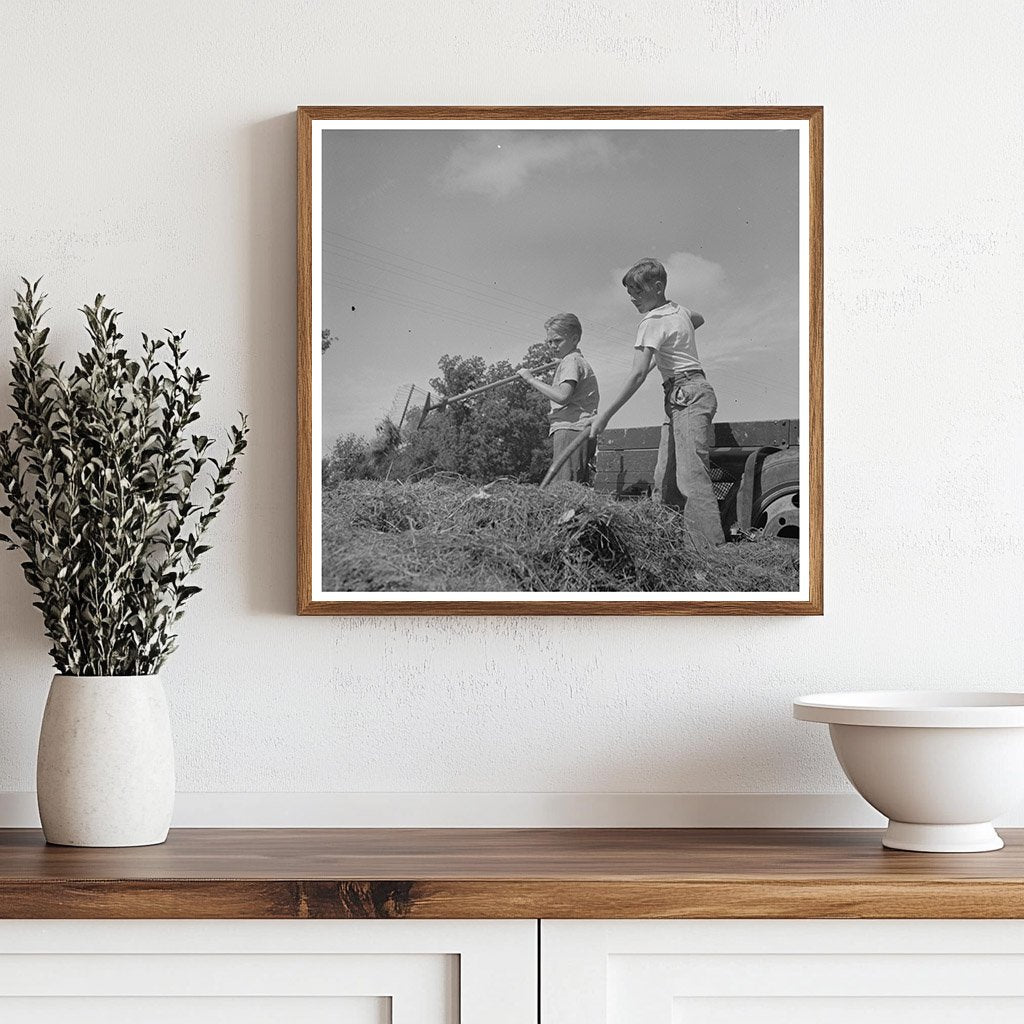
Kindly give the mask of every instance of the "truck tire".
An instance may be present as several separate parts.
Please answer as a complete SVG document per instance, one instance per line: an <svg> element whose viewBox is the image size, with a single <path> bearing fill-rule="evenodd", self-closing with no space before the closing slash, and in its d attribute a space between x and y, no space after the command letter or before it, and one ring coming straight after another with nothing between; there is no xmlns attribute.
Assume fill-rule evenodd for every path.
<svg viewBox="0 0 1024 1024"><path fill-rule="evenodd" d="M762 464L756 503L755 526L763 530L764 537L798 541L800 533L799 448L790 448L768 455Z"/></svg>

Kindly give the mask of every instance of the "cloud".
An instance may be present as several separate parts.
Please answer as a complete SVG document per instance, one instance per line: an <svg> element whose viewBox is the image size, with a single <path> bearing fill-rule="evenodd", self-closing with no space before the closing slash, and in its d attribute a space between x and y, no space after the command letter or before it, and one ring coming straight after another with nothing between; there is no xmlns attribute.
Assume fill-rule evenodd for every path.
<svg viewBox="0 0 1024 1024"><path fill-rule="evenodd" d="M720 296L725 289L725 272L721 265L689 252L672 253L664 262L668 276L668 285L667 292L671 295L678 295L682 303L702 301L706 302Z"/></svg>
<svg viewBox="0 0 1024 1024"><path fill-rule="evenodd" d="M556 132L484 132L456 147L440 175L440 184L446 191L475 193L494 199L503 199L519 189L531 178L544 171L559 169L581 170L608 165L615 158L615 148L607 137L593 131Z"/></svg>
<svg viewBox="0 0 1024 1024"><path fill-rule="evenodd" d="M729 288L722 265L690 252L676 252L662 258L668 275L667 296L672 299L703 313L729 293ZM590 302L591 315L599 320L634 323L636 317L621 282L628 265L612 269L609 276L609 282ZM644 254L639 252L637 259L642 258Z"/></svg>
<svg viewBox="0 0 1024 1024"><path fill-rule="evenodd" d="M718 312L720 332L724 347L730 349L734 347L744 350L764 336L777 336L797 337L799 329L799 302L798 287L795 282L781 282L774 281L765 283L744 295L741 301L724 303Z"/></svg>

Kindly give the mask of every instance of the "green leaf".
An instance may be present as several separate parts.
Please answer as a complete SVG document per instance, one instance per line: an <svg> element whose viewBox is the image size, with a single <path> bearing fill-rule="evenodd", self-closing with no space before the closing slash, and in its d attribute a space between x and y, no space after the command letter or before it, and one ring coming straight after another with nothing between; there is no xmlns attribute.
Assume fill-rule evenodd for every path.
<svg viewBox="0 0 1024 1024"><path fill-rule="evenodd" d="M205 468L212 439L186 430L198 418L199 390L209 376L184 364L183 332L166 341L143 335L141 362L119 345L118 311L105 305L102 293L83 310L89 342L73 368L51 365L45 356L49 329L41 326L44 297L25 279L13 311L15 342L11 366L13 427L0 433L0 485L8 497L0 511L12 528L0 534L0 543L22 554L21 568L37 598L55 665L63 672L121 674L157 671L176 646L172 629L184 603L201 589L181 582L198 568L198 558L211 547L197 542L223 500L241 446L234 442L217 467L216 486L195 501L189 492L195 479ZM154 354L165 346L171 350L167 364L158 364Z"/></svg>

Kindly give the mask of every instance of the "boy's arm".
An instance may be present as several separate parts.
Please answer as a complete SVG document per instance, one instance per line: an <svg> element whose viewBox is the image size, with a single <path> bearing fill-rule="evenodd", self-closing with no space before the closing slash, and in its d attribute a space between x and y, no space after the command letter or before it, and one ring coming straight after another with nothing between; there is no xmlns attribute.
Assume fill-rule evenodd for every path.
<svg viewBox="0 0 1024 1024"><path fill-rule="evenodd" d="M619 394L606 410L600 413L590 426L590 437L596 437L606 429L609 421L616 412L629 401L642 384L653 367L654 349L646 347L634 351L633 365L629 375L626 379Z"/></svg>
<svg viewBox="0 0 1024 1024"><path fill-rule="evenodd" d="M516 372L525 382L545 397L559 405L566 404L575 389L577 382L573 381L565 381L557 385L548 385L534 377L528 369L522 368Z"/></svg>

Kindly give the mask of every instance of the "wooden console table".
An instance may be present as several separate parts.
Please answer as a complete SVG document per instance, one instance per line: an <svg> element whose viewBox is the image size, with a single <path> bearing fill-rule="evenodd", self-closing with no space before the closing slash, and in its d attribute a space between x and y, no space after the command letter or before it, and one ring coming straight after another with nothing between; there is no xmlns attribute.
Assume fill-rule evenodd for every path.
<svg viewBox="0 0 1024 1024"><path fill-rule="evenodd" d="M125 849L84 849L46 846L39 830L0 830L0 918L321 919L427 919L1024 918L1024 830L1005 830L1006 849L995 853L946 855L884 851L875 830L709 829L380 830L376 829L175 829L163 846Z"/></svg>
<svg viewBox="0 0 1024 1024"><path fill-rule="evenodd" d="M1005 831L1006 850L986 854L926 855L882 850L877 830L267 830L176 830L162 847L105 850L47 847L38 830L0 830L0 960L0 1019L46 1024L137 1021L214 1024L339 1024L667 1024L679 1020L860 1024L866 1019L914 1024L1020 1021L1024 1012L1024 831Z"/></svg>

